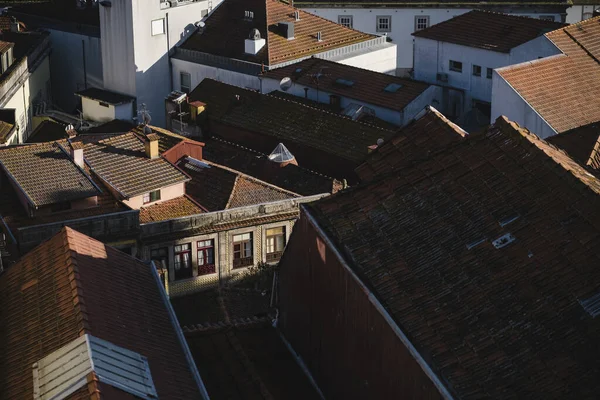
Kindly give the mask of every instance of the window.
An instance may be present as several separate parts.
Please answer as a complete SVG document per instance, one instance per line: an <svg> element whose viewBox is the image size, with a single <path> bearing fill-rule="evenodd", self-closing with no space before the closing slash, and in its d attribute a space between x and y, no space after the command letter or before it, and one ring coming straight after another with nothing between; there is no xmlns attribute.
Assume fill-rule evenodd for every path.
<svg viewBox="0 0 600 400"><path fill-rule="evenodd" d="M455 60L450 60L449 63L449 70L451 71L458 72L462 72L462 62L454 61Z"/></svg>
<svg viewBox="0 0 600 400"><path fill-rule="evenodd" d="M151 23L151 32L152 36L160 35L165 33L164 24L164 19L156 19L158 20L153 20Z"/></svg>
<svg viewBox="0 0 600 400"><path fill-rule="evenodd" d="M266 245L267 249L266 253L266 262L274 262L279 261L283 253L285 245L285 227L281 227L271 228L266 230Z"/></svg>
<svg viewBox="0 0 600 400"><path fill-rule="evenodd" d="M354 85L354 81L341 78L339 78L335 80L334 83L340 86L351 87Z"/></svg>
<svg viewBox="0 0 600 400"><path fill-rule="evenodd" d="M167 269L168 265L168 248L166 247L162 247L164 248L152 249L150 253L150 258L155 264L157 268Z"/></svg>
<svg viewBox="0 0 600 400"><path fill-rule="evenodd" d="M348 28L353 28L353 17L350 15L341 15L339 16L338 17L338 24Z"/></svg>
<svg viewBox="0 0 600 400"><path fill-rule="evenodd" d="M385 92L393 93L397 92L401 87L402 89L402 85L397 83L389 83L384 89Z"/></svg>
<svg viewBox="0 0 600 400"><path fill-rule="evenodd" d="M481 76L482 68L482 67L477 65L473 65L472 68L472 72L473 76Z"/></svg>
<svg viewBox="0 0 600 400"><path fill-rule="evenodd" d="M542 15L538 18L541 20L550 21L555 21L555 17L551 15Z"/></svg>
<svg viewBox="0 0 600 400"><path fill-rule="evenodd" d="M252 244L252 233L245 233L247 234L235 235L233 237L233 268L239 268L248 266L253 265Z"/></svg>
<svg viewBox="0 0 600 400"><path fill-rule="evenodd" d="M487 79L492 79L493 71L493 69L491 68L487 68L486 71L486 75Z"/></svg>
<svg viewBox="0 0 600 400"><path fill-rule="evenodd" d="M160 190L156 190L149 193L144 194L143 199L143 204L146 204L160 200Z"/></svg>
<svg viewBox="0 0 600 400"><path fill-rule="evenodd" d="M415 16L415 32L418 31L425 29L429 27L429 16Z"/></svg>
<svg viewBox="0 0 600 400"><path fill-rule="evenodd" d="M202 241L197 241L197 253L198 271L198 275L204 275L214 273L216 272L214 258L214 240L206 240Z"/></svg>
<svg viewBox="0 0 600 400"><path fill-rule="evenodd" d="M593 13L591 12L584 12L582 16L582 20L585 20L593 17Z"/></svg>
<svg viewBox="0 0 600 400"><path fill-rule="evenodd" d="M181 92L188 93L190 92L191 88L191 76L190 74L185 72L181 72L180 75L180 88Z"/></svg>
<svg viewBox="0 0 600 400"><path fill-rule="evenodd" d="M108 108L109 106L109 104L104 102L99 102L99 104L100 106Z"/></svg>
<svg viewBox="0 0 600 400"><path fill-rule="evenodd" d="M190 278L194 275L193 274L191 264L191 243L179 245L174 246L174 264L175 280Z"/></svg>
<svg viewBox="0 0 600 400"><path fill-rule="evenodd" d="M391 32L391 16L376 16L377 20L376 29L377 32Z"/></svg>

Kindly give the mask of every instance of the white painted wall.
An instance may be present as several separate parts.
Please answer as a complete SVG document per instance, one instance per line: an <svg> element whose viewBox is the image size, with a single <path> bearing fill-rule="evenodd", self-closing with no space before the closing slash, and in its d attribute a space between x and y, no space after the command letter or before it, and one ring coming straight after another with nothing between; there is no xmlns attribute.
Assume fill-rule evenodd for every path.
<svg viewBox="0 0 600 400"><path fill-rule="evenodd" d="M594 10L600 8L600 3L594 5L574 5L568 8L567 10L566 23L573 24L584 20L584 17L590 17Z"/></svg>
<svg viewBox="0 0 600 400"><path fill-rule="evenodd" d="M82 102L83 115L84 119L92 121L101 122L107 122L111 121L115 119L115 107L109 104L106 106L101 105L99 101L83 97L81 100Z"/></svg>
<svg viewBox="0 0 600 400"><path fill-rule="evenodd" d="M181 72L189 73L191 77L191 91L205 78L209 78L229 84L249 89L260 90L260 82L258 76L254 75L250 75L196 63L173 58L171 59L173 78L173 90L181 90L181 85L180 76Z"/></svg>
<svg viewBox="0 0 600 400"><path fill-rule="evenodd" d="M498 117L505 116L510 120L519 124L520 126L525 127L542 138L546 138L557 133L508 83L494 70L493 79L492 101L491 122L494 122Z"/></svg>
<svg viewBox="0 0 600 400"><path fill-rule="evenodd" d="M74 112L79 103L79 99L73 93L85 89L85 81L83 61L85 54L85 68L88 87L102 87L103 83L102 58L100 38L75 33L49 29L52 48L52 53L50 57L50 66L54 108L60 109L66 112Z"/></svg>
<svg viewBox="0 0 600 400"><path fill-rule="evenodd" d="M397 54L397 67L400 74L405 73L413 67L413 33L415 29L415 16L429 16L430 26L439 23L472 10L472 8L365 8L339 7L341 8L306 8L304 10L338 23L338 15L351 15L353 19L353 28L365 32L377 34L382 34L376 31L376 24L377 16L392 16L391 32L386 33L398 47ZM533 9L527 13L515 8L513 14L536 18L540 15ZM556 21L560 21L562 17L558 14L542 14L546 15L553 15Z"/></svg>
<svg viewBox="0 0 600 400"><path fill-rule="evenodd" d="M194 29L193 23L201 20L203 14L209 11L209 5L215 6L220 2L204 0L177 7L162 9L159 1L148 2L147 0L112 0L112 7L100 7L100 13L102 44L102 52L104 63L104 88L137 97L138 108L144 102L153 117L152 124L164 127L164 99L171 91L171 71L168 52ZM152 36L152 21L164 19L164 33Z"/></svg>
<svg viewBox="0 0 600 400"><path fill-rule="evenodd" d="M317 56L317 57L331 60L347 65L382 73L389 74L395 74L397 63L397 45L393 43L386 43L386 44L366 49L352 54L335 57L327 57Z"/></svg>
<svg viewBox="0 0 600 400"><path fill-rule="evenodd" d="M532 40L512 49L510 55L508 65L512 65L541 58L548 57L554 55L561 54L561 51L556 47L554 43L545 36L540 36Z"/></svg>

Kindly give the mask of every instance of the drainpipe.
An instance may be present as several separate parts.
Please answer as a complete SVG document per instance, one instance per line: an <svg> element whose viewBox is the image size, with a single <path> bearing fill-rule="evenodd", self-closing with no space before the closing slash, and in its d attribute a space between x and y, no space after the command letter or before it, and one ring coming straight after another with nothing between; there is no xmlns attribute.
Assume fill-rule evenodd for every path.
<svg viewBox="0 0 600 400"><path fill-rule="evenodd" d="M87 73L86 66L85 47L85 42L86 41L82 40L82 51L83 65L84 83L84 89L87 89Z"/></svg>
<svg viewBox="0 0 600 400"><path fill-rule="evenodd" d="M169 68L170 82L170 92L172 92L174 87L173 82L173 77L172 64L170 58L170 45L169 24L169 14L168 11L165 15L165 23L167 46L167 55Z"/></svg>

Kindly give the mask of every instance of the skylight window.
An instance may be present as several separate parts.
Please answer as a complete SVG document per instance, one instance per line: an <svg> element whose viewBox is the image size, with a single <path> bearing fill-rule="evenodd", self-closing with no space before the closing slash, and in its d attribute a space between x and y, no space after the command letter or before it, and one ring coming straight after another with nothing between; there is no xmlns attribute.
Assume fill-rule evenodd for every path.
<svg viewBox="0 0 600 400"><path fill-rule="evenodd" d="M594 318L600 315L600 291L590 297L584 300L579 301L581 305L588 314Z"/></svg>
<svg viewBox="0 0 600 400"><path fill-rule="evenodd" d="M336 84L347 87L353 87L354 83L355 83L354 81L341 78L339 78L335 80L335 82Z"/></svg>
<svg viewBox="0 0 600 400"><path fill-rule="evenodd" d="M401 87L402 89L402 85L397 83L389 83L384 89L384 91L388 92L393 93L397 92Z"/></svg>

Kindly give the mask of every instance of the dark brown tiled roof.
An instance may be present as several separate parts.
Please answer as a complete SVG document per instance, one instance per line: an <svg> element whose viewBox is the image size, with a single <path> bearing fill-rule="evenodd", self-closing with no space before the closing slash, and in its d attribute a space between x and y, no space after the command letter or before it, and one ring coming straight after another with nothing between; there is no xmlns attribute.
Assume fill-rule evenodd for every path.
<svg viewBox="0 0 600 400"><path fill-rule="evenodd" d="M206 142L203 152L203 158L213 163L220 164L289 191L305 196L337 191L342 184L331 178L292 164L289 164L282 168L268 159L268 155L216 138L212 138Z"/></svg>
<svg viewBox="0 0 600 400"><path fill-rule="evenodd" d="M582 165L587 165L598 170L600 158L596 149L600 140L600 123L594 123L557 135L548 138L547 141L567 152L572 158L576 160Z"/></svg>
<svg viewBox="0 0 600 400"><path fill-rule="evenodd" d="M592 318L579 302L600 291L600 182L564 153L525 130L501 118L485 133L472 136L445 152L435 153L412 166L377 177L371 182L349 189L307 206L359 277L373 292L455 398L466 399L484 398L595 399L600 388L599 348L600 320ZM491 242L511 233L515 240L498 249Z"/></svg>
<svg viewBox="0 0 600 400"><path fill-rule="evenodd" d="M37 144L5 148L0 150L0 164L12 177L27 196L32 206L36 207L95 196L102 193L92 182L91 178L75 165L68 154L68 148L64 148L67 144L63 141L63 147L57 142L50 142Z"/></svg>
<svg viewBox="0 0 600 400"><path fill-rule="evenodd" d="M191 176L192 180L186 184L186 193L198 203L210 211L215 211L283 200L300 196L229 168L205 160L201 162L188 158L183 158L177 165L184 171Z"/></svg>
<svg viewBox="0 0 600 400"><path fill-rule="evenodd" d="M428 6L450 7L454 8L462 5L475 6L479 8L485 7L487 5L478 0L387 0L383 2L379 0L305 0L299 1L295 0L294 4L303 7L308 7L312 5L323 7L327 5L332 5L337 7L350 5L358 7L386 7L390 8L401 7L406 7L415 8L421 5ZM561 5L567 8L568 4L565 0L527 0L523 1L513 0L497 0L489 5L493 5L499 4L504 6L508 5L519 6L523 6L540 4L547 5Z"/></svg>
<svg viewBox="0 0 600 400"><path fill-rule="evenodd" d="M0 31L10 31L11 27L12 17L10 16L0 16ZM26 29L26 25L22 22L18 22L21 31L25 31ZM6 2L3 3L6 4Z"/></svg>
<svg viewBox="0 0 600 400"><path fill-rule="evenodd" d="M68 228L64 228L61 232L29 253L0 276L0 368L0 400L33 398L33 383L32 364L84 334L89 334L147 357L155 387L160 399L199 399L201 395L190 368L161 294L158 281L151 266ZM68 397L70 399L92 399L99 389L105 399L132 399L131 395L106 385L93 382L85 388Z"/></svg>
<svg viewBox="0 0 600 400"><path fill-rule="evenodd" d="M159 151L161 154L170 149L182 141L186 139L186 138L173 132L169 131L165 129L154 126L150 126L153 133L159 136ZM134 133L143 138L143 128L141 125L136 127L131 131Z"/></svg>
<svg viewBox="0 0 600 400"><path fill-rule="evenodd" d="M546 33L562 27L566 24L534 18L477 10L473 10L412 34L413 36L471 47L480 48L493 51L507 53L514 48Z"/></svg>
<svg viewBox="0 0 600 400"><path fill-rule="evenodd" d="M369 180L376 176L398 170L422 161L440 152L445 152L450 146L461 142L468 135L461 128L448 120L440 113L432 107L428 108L418 115L416 120L400 130L398 134L369 155L364 163L355 170L362 180Z"/></svg>
<svg viewBox="0 0 600 400"><path fill-rule="evenodd" d="M54 141L68 138L65 128L65 125L50 119L46 119L41 122L27 139L27 143L40 143Z"/></svg>
<svg viewBox="0 0 600 400"><path fill-rule="evenodd" d="M195 33L181 45L182 49L195 50L211 54L268 65L274 65L375 38L375 36L344 27L335 23L300 10L300 21L295 21L293 13L296 9L277 0L227 0L219 5L207 19L202 33ZM262 38L266 39L266 45L255 55L245 54L245 41L253 28L258 29ZM278 22L292 22L294 26L294 39L289 40L277 32ZM245 19L245 11L253 11L254 20ZM322 41L317 41L317 32L322 32Z"/></svg>
<svg viewBox="0 0 600 400"><path fill-rule="evenodd" d="M169 200L156 204L151 205L147 207L142 207L140 210L140 223L145 223L162 221L181 217L203 213L206 212L187 196L183 196Z"/></svg>
<svg viewBox="0 0 600 400"><path fill-rule="evenodd" d="M162 158L150 159L145 155L144 142L133 133L128 133L123 135L113 136L96 142L92 141L86 142L84 157L95 173L121 193L127 198L135 196L179 183L186 182L189 178L167 161Z"/></svg>
<svg viewBox="0 0 600 400"><path fill-rule="evenodd" d="M0 144L3 144L7 142L7 141L14 131L15 127L15 125L8 122L2 121L0 121Z"/></svg>
<svg viewBox="0 0 600 400"><path fill-rule="evenodd" d="M310 87L341 96L390 109L401 111L430 86L429 84L341 64L331 61L315 58L310 58L294 64L266 72L262 76L280 81L283 77L290 77L294 83ZM351 88L335 82L338 78L354 82ZM394 92L383 90L391 84L401 85L401 88Z"/></svg>
<svg viewBox="0 0 600 400"><path fill-rule="evenodd" d="M600 121L600 111L598 93L600 93L600 46L597 41L600 36L600 17L597 17L545 34L564 54L498 69L498 74L510 84L527 103L559 134L581 126ZM581 82L586 82L583 88Z"/></svg>
<svg viewBox="0 0 600 400"><path fill-rule="evenodd" d="M278 139L286 145L293 142L329 153L351 161L360 162L367 156L367 147L375 143L379 138L388 139L392 137L394 132L351 120L335 114L299 104L291 101L287 101L205 78L190 94L190 100L200 100L207 104L208 117L228 125L245 129ZM240 101L236 101L236 95L240 96ZM302 160L298 159L299 164L302 165Z"/></svg>

